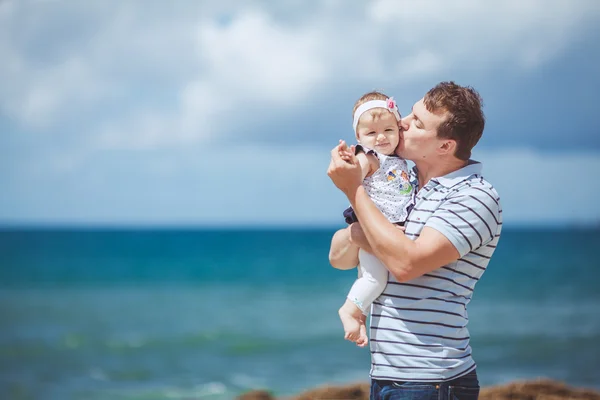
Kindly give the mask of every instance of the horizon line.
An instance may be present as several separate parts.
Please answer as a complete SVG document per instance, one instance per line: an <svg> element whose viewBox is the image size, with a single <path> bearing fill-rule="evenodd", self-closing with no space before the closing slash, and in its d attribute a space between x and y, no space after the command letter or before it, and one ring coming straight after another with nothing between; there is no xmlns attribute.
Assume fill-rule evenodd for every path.
<svg viewBox="0 0 600 400"><path fill-rule="evenodd" d="M0 231L23 230L149 230L335 230L343 228L348 225L341 223L300 223L296 222L280 223L259 223L255 222L237 223L228 222L210 223L189 223L165 222L161 223L153 222L143 223L135 222L44 222L4 221L0 221ZM537 230L541 229L548 230L566 229L587 230L600 230L600 220L593 223L569 222L549 222L539 223L535 222L521 223L504 223L504 228L511 230Z"/></svg>

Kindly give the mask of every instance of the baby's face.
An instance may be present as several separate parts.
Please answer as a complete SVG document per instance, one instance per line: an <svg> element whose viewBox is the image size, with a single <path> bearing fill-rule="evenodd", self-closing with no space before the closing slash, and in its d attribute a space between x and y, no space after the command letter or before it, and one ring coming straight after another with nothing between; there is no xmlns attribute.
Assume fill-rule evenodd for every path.
<svg viewBox="0 0 600 400"><path fill-rule="evenodd" d="M398 122L392 113L386 110L376 108L363 113L358 122L356 135L359 143L382 154L389 155L393 154L399 142L399 129ZM374 118L371 111L378 111Z"/></svg>

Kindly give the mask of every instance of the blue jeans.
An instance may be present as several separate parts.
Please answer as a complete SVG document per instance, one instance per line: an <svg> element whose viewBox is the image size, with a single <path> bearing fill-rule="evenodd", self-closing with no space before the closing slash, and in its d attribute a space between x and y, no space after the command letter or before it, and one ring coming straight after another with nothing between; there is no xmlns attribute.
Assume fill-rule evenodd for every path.
<svg viewBox="0 0 600 400"><path fill-rule="evenodd" d="M476 371L475 370L463 376L450 381L442 382L409 382L378 380L373 379L371 385L370 400L477 400L478 398L480 389Z"/></svg>

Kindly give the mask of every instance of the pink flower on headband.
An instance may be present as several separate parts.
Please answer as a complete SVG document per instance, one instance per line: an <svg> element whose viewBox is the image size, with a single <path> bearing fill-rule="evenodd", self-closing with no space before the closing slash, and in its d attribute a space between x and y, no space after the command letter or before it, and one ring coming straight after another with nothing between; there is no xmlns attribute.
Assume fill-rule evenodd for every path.
<svg viewBox="0 0 600 400"><path fill-rule="evenodd" d="M387 99L387 108L391 110L394 110L396 107L396 103L392 96L391 97Z"/></svg>

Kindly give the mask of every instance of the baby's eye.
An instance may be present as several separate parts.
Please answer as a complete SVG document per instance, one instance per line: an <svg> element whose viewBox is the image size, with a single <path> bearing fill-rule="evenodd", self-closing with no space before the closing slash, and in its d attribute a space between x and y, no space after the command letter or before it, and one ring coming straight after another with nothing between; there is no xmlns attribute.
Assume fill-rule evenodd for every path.
<svg viewBox="0 0 600 400"><path fill-rule="evenodd" d="M376 132L372 131L368 133L366 134L368 135L374 135L375 133Z"/></svg>

